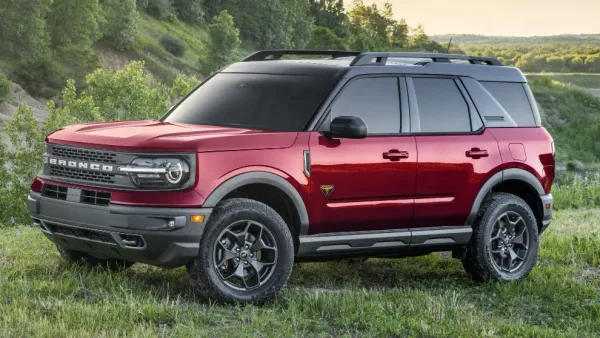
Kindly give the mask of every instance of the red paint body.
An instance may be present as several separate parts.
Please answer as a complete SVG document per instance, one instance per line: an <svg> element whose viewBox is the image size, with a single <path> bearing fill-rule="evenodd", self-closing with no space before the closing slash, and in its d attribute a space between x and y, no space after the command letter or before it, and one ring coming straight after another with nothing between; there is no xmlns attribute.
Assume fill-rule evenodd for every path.
<svg viewBox="0 0 600 338"><path fill-rule="evenodd" d="M151 192L112 190L112 204L167 207L200 207L211 192L228 179L245 172L266 171L283 177L298 191L307 208L310 222L309 234L350 231L357 231L439 226L464 224L477 194L484 183L495 173L508 168L520 168L526 170L539 179L548 194L554 177L554 162L551 146L552 139L544 128L489 128L478 134L452 135L417 135L371 136L364 139L328 139L316 132L301 132L273 133L234 128L188 125L178 125L153 121L134 121L70 126L48 136L47 142L77 146L128 151L151 152L197 152L198 169L195 186L187 191L165 192ZM303 172L303 153L310 149L311 177ZM320 185L333 185L334 189L328 197L320 189ZM31 190L40 191L44 182L36 178ZM476 156L485 150L487 157ZM389 156L401 152L403 156ZM519 148L510 144L523 144Z"/></svg>

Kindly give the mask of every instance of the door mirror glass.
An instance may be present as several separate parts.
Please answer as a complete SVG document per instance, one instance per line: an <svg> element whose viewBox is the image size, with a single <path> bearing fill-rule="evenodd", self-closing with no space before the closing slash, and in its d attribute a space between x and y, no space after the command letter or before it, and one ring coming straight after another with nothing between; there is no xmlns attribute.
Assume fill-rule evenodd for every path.
<svg viewBox="0 0 600 338"><path fill-rule="evenodd" d="M360 118L352 116L338 116L332 120L329 126L330 131L323 131L323 135L329 138L344 138L359 139L367 137L367 126L364 121Z"/></svg>

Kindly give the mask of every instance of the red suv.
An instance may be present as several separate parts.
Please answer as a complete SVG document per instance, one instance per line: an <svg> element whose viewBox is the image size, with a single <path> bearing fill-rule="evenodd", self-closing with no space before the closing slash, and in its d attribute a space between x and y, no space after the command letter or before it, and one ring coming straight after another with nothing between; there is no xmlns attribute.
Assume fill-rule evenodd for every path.
<svg viewBox="0 0 600 338"><path fill-rule="evenodd" d="M460 259L471 278L483 281L506 281L524 278L536 263L539 236L550 223L552 206L551 186L554 178L554 148L552 138L541 125L540 116L524 75L516 68L504 67L497 59L449 54L274 50L258 52L210 77L158 121L135 121L72 125L48 135L43 170L32 184L28 205L34 221L68 261L114 269L130 267L135 261L172 269L186 264L193 284L218 301L247 301L259 303L275 296L288 280L294 261L323 260L357 257L406 257L447 250ZM329 58L296 60L281 57L288 54L321 55Z"/></svg>

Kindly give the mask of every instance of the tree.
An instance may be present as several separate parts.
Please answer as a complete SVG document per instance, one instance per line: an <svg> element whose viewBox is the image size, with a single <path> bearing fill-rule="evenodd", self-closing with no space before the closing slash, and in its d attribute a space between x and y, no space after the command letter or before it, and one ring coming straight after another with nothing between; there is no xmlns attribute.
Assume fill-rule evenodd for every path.
<svg viewBox="0 0 600 338"><path fill-rule="evenodd" d="M310 39L307 45L307 48L314 49L330 49L345 50L344 40L340 38L331 30L329 28L317 26L313 28L310 35Z"/></svg>
<svg viewBox="0 0 600 338"><path fill-rule="evenodd" d="M105 19L102 28L103 37L119 50L123 51L131 49L134 46L138 31L137 26L139 15L136 9L136 0L102 0L102 6Z"/></svg>
<svg viewBox="0 0 600 338"><path fill-rule="evenodd" d="M210 73L230 63L238 57L239 49L241 42L239 38L239 31L234 25L233 17L229 14L227 10L223 10L220 14L212 19L211 24L207 27L209 39L207 43L207 55L200 60L202 67L205 72Z"/></svg>
<svg viewBox="0 0 600 338"><path fill-rule="evenodd" d="M316 26L326 27L332 31L339 37L344 38L347 36L348 32L349 20L345 10L343 0L310 0L310 15L314 18Z"/></svg>
<svg viewBox="0 0 600 338"><path fill-rule="evenodd" d="M291 37L291 45L288 47L299 49L304 48L310 38L310 34L312 29L314 20L309 13L309 4L308 0L287 0L289 1L286 7L288 13L289 21L288 25Z"/></svg>
<svg viewBox="0 0 600 338"><path fill-rule="evenodd" d="M49 37L45 17L50 8L52 0L3 0L0 11L0 50L7 55L14 57L27 58L33 58L48 52L49 48Z"/></svg>
<svg viewBox="0 0 600 338"><path fill-rule="evenodd" d="M405 19L401 19L398 23L391 26L390 37L391 44L393 48L404 48L408 46L409 40L409 34L410 28L406 22Z"/></svg>
<svg viewBox="0 0 600 338"><path fill-rule="evenodd" d="M98 0L53 0L52 6L47 18L48 25L51 35L51 41L53 46L67 46L71 45L90 48L93 42L97 41L101 36L100 24L102 23L101 10Z"/></svg>
<svg viewBox="0 0 600 338"><path fill-rule="evenodd" d="M203 20L204 11L203 8L203 0L174 0L173 5L176 11L178 16L184 21L190 23L201 23Z"/></svg>
<svg viewBox="0 0 600 338"><path fill-rule="evenodd" d="M10 99L12 92L12 84L10 80L8 79L4 73L0 72L0 103L4 102L9 99Z"/></svg>
<svg viewBox="0 0 600 338"><path fill-rule="evenodd" d="M354 0L352 9L348 13L350 24L350 33L355 36L351 38L351 45L359 46L365 44L375 49L384 49L389 48L389 33L391 29L396 23L392 18L392 7L390 3L385 3L383 9L380 11L375 3L369 6L363 4L363 0ZM368 43L365 39L370 40Z"/></svg>

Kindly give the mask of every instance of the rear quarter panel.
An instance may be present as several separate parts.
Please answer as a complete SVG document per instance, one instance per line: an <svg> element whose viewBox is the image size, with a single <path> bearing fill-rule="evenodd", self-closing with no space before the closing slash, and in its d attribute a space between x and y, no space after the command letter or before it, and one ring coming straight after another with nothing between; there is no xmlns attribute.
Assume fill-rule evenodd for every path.
<svg viewBox="0 0 600 338"><path fill-rule="evenodd" d="M544 127L534 127L530 128L487 128L497 140L503 164L499 169L518 168L523 169L533 174L541 183L546 193L550 193L552 184L554 179L554 157L552 153L552 145L553 139Z"/></svg>

